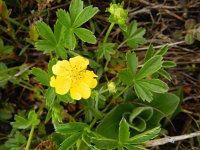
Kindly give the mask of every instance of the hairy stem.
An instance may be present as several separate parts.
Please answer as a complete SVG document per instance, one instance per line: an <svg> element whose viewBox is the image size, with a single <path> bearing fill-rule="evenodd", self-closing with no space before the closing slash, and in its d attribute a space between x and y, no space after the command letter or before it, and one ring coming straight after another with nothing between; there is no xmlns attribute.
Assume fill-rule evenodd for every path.
<svg viewBox="0 0 200 150"><path fill-rule="evenodd" d="M35 127L35 126L32 125L31 130L29 135L28 142L27 142L25 150L29 150L29 149L32 139Z"/></svg>
<svg viewBox="0 0 200 150"><path fill-rule="evenodd" d="M111 23L108 29L104 38L103 43L106 43L109 35L111 31L114 26L114 23Z"/></svg>

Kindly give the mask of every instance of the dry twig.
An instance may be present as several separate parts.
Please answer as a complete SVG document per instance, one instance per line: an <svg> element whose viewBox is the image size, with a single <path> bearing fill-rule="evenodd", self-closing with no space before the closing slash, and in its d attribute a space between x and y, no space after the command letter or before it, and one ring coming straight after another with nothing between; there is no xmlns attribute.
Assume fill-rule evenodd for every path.
<svg viewBox="0 0 200 150"><path fill-rule="evenodd" d="M193 133L187 134L186 134L178 136L167 137L159 139L149 141L145 143L144 144L145 147L150 147L162 145L169 143L173 143L177 141L184 140L186 139L195 137L200 136L200 131L198 131Z"/></svg>

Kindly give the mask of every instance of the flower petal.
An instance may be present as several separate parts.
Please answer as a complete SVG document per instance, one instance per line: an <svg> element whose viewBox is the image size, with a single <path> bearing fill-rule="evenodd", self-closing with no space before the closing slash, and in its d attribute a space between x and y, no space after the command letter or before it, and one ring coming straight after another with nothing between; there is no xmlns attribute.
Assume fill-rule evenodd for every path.
<svg viewBox="0 0 200 150"><path fill-rule="evenodd" d="M50 80L50 85L51 87L55 87L55 82L56 84L55 77L56 76L52 76Z"/></svg>
<svg viewBox="0 0 200 150"><path fill-rule="evenodd" d="M70 58L69 63L70 61L71 67L75 73L77 71L78 72L86 69L89 63L89 60L81 56L75 56L77 57Z"/></svg>
<svg viewBox="0 0 200 150"><path fill-rule="evenodd" d="M89 86L83 82L82 82L79 87L79 91L81 95L84 99L88 99L89 98L91 94L91 90Z"/></svg>
<svg viewBox="0 0 200 150"><path fill-rule="evenodd" d="M81 98L81 97L85 99L88 99L90 97L91 93L91 91L88 85L83 82L81 84L80 82L78 83L73 84L73 88L70 89L70 94L73 99L80 100Z"/></svg>
<svg viewBox="0 0 200 150"><path fill-rule="evenodd" d="M94 78L97 77L96 73L95 75L93 71L86 70L83 74L83 76L82 81L86 83L90 88L95 88L97 84L97 80Z"/></svg>
<svg viewBox="0 0 200 150"><path fill-rule="evenodd" d="M56 78L54 77L51 78L50 85L53 87L55 87L56 93L57 93L61 95L62 95L66 94L69 90L70 89L71 81L70 79L62 76L57 76Z"/></svg>
<svg viewBox="0 0 200 150"><path fill-rule="evenodd" d="M52 70L55 75L64 76L66 76L70 74L71 68L69 61L65 60L61 60L63 61L58 61L54 66L53 64Z"/></svg>
<svg viewBox="0 0 200 150"><path fill-rule="evenodd" d="M71 87L70 90L70 94L72 99L76 100L80 100L81 99L81 95L78 91L76 87Z"/></svg>

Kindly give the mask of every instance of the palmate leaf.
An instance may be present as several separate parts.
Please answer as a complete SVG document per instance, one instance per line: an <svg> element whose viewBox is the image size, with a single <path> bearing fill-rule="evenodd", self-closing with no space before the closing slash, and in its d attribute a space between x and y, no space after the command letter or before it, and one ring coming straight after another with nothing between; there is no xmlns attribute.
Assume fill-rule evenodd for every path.
<svg viewBox="0 0 200 150"><path fill-rule="evenodd" d="M65 47L64 49L65 44L63 40L64 39L63 35L64 37L63 31L64 33L64 29L61 24L61 23L57 21L54 27L54 34L53 32L49 26L46 23L42 22L37 23L36 27L38 31L40 36L44 39L40 40L38 40L35 44L36 49L41 50L47 53L49 53L54 50L56 51L57 56L61 57L62 59L66 59L67 55L66 54Z"/></svg>
<svg viewBox="0 0 200 150"><path fill-rule="evenodd" d="M161 56L165 55L168 50L168 45L164 45L163 47L158 50L155 54L156 55L161 55Z"/></svg>
<svg viewBox="0 0 200 150"><path fill-rule="evenodd" d="M69 14L69 13L62 9L60 9L56 12L57 18L58 16L58 21L66 28L72 27L71 26L71 18Z"/></svg>
<svg viewBox="0 0 200 150"><path fill-rule="evenodd" d="M55 43L57 43L53 33L51 29L46 23L42 22L38 22L36 25L36 27L41 37L45 39L51 43L55 45L57 44Z"/></svg>
<svg viewBox="0 0 200 150"><path fill-rule="evenodd" d="M40 83L44 85L49 86L49 82L50 80L48 74L46 72L39 68L34 67L32 70L32 74L36 76L36 78Z"/></svg>
<svg viewBox="0 0 200 150"><path fill-rule="evenodd" d="M150 75L151 75L156 72L160 69L161 69L163 61L162 62L163 57L159 55L155 56L154 56L146 62L145 62L143 66L136 75L136 80L139 80L144 78Z"/></svg>
<svg viewBox="0 0 200 150"><path fill-rule="evenodd" d="M27 119L18 115L15 115L15 122L12 122L11 125L15 128L22 129L26 129L32 126L36 126L41 122L39 121L41 120L37 119L37 115L34 110L31 110L28 115L28 118Z"/></svg>
<svg viewBox="0 0 200 150"><path fill-rule="evenodd" d="M79 14L83 11L83 1L81 0L72 0L69 8L70 16L73 23L74 21Z"/></svg>
<svg viewBox="0 0 200 150"><path fill-rule="evenodd" d="M98 12L98 8L97 7L89 6L87 7L86 7L78 14L77 14L76 18L72 24L72 27L75 28L79 27L89 20Z"/></svg>
<svg viewBox="0 0 200 150"><path fill-rule="evenodd" d="M114 48L115 44L113 43L100 43L98 47L97 52L98 58L102 58L103 56L106 60L110 61L111 55L114 54Z"/></svg>
<svg viewBox="0 0 200 150"><path fill-rule="evenodd" d="M152 59L152 57L154 54L155 50L152 44L150 44L145 55L144 62L147 62L151 57Z"/></svg>
<svg viewBox="0 0 200 150"><path fill-rule="evenodd" d="M120 71L118 75L118 76L120 80L121 81L125 84L130 86L131 85L135 82L133 82L134 76L129 69L124 69Z"/></svg>
<svg viewBox="0 0 200 150"><path fill-rule="evenodd" d="M151 91L157 93L164 93L168 91L168 85L162 81L158 79L152 79L150 80L144 79L137 81L137 84L141 85L141 86L146 88Z"/></svg>
<svg viewBox="0 0 200 150"><path fill-rule="evenodd" d="M136 82L134 85L135 93L136 91L137 96L143 100L144 101L152 102L151 101L153 100L153 96L152 92L148 91L150 90L142 86Z"/></svg>
<svg viewBox="0 0 200 150"><path fill-rule="evenodd" d="M51 41L45 40L39 40L35 43L35 47L37 50L44 51L46 53L50 53L51 51L55 49L55 44L50 42Z"/></svg>
<svg viewBox="0 0 200 150"><path fill-rule="evenodd" d="M163 69L160 69L158 72L158 74L162 76L170 81L171 79L171 77L169 73Z"/></svg>
<svg viewBox="0 0 200 150"><path fill-rule="evenodd" d="M73 50L76 46L77 42L73 29L70 28L70 29L65 30L65 39L66 39L65 43L65 47L71 50Z"/></svg>
<svg viewBox="0 0 200 150"><path fill-rule="evenodd" d="M96 42L96 38L93 33L93 32L90 31L90 30L83 28L76 28L75 30L74 28L74 33L83 41L88 43L95 44Z"/></svg>
<svg viewBox="0 0 200 150"><path fill-rule="evenodd" d="M126 54L126 56L128 68L133 76L135 76L137 70L138 64L138 59L135 53L133 53L135 52L131 53L130 52Z"/></svg>
<svg viewBox="0 0 200 150"><path fill-rule="evenodd" d="M137 23L138 22L134 21L130 23L126 32L123 32L124 34L125 39L127 40L127 44L132 48L137 48L138 46L139 45L144 43L145 42L145 38L144 40L143 36L145 33L145 29L141 28L137 28Z"/></svg>

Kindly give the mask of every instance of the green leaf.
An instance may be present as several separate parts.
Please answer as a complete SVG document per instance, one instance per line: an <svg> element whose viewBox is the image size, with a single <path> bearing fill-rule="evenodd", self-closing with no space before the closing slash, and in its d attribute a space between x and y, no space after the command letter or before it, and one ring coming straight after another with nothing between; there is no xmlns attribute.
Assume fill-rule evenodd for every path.
<svg viewBox="0 0 200 150"><path fill-rule="evenodd" d="M58 21L66 28L72 27L71 26L71 19L69 13L62 9L60 9L56 12L57 18L58 16Z"/></svg>
<svg viewBox="0 0 200 150"><path fill-rule="evenodd" d="M67 60L67 55L66 50L63 45L58 45L55 50L56 50L56 52L57 56L58 56L65 60L66 58Z"/></svg>
<svg viewBox="0 0 200 150"><path fill-rule="evenodd" d="M131 85L135 82L133 82L134 77L130 70L128 69L124 69L120 71L118 75L120 81L121 81L125 84L130 86Z"/></svg>
<svg viewBox="0 0 200 150"><path fill-rule="evenodd" d="M118 141L116 140L103 138L99 139L93 138L91 139L92 143L94 143L97 148L100 149L110 149L108 150L116 149L117 145L118 145Z"/></svg>
<svg viewBox="0 0 200 150"><path fill-rule="evenodd" d="M44 51L46 53L50 53L51 51L55 49L55 44L54 44L49 41L45 40L39 40L35 43L35 47L37 50Z"/></svg>
<svg viewBox="0 0 200 150"><path fill-rule="evenodd" d="M163 69L161 69L158 71L158 75L159 74L170 81L171 79L171 77L169 73Z"/></svg>
<svg viewBox="0 0 200 150"><path fill-rule="evenodd" d="M144 78L150 75L151 75L156 72L162 67L162 62L163 64L162 59L164 58L159 55L158 55L156 56L155 56L150 59L146 62L145 62L143 66L136 75L136 79L139 80Z"/></svg>
<svg viewBox="0 0 200 150"><path fill-rule="evenodd" d="M153 108L154 108L155 111L154 111L153 115L150 120L149 119L147 123L150 129L156 126L160 126L160 121L163 120L164 122L163 118L165 118L165 120L169 121L170 117L171 116L172 116L178 106L180 101L179 97L178 97L174 94L168 93L164 93L166 94L154 94L154 98L152 102L147 104L148 105Z"/></svg>
<svg viewBox="0 0 200 150"><path fill-rule="evenodd" d="M54 35L56 39L57 43L57 45L62 45L64 48L64 37L65 27L57 20L55 25L54 28Z"/></svg>
<svg viewBox="0 0 200 150"><path fill-rule="evenodd" d="M122 119L119 124L119 141L123 143L128 141L129 139L130 134L129 130L129 126L125 118L122 118Z"/></svg>
<svg viewBox="0 0 200 150"><path fill-rule="evenodd" d="M46 92L44 96L45 96L46 100L46 104L49 108L53 103L54 101L56 96L55 89L50 87L49 87Z"/></svg>
<svg viewBox="0 0 200 150"><path fill-rule="evenodd" d="M114 48L115 44L113 43L100 43L97 50L97 54L98 58L103 58L103 57L108 61L110 61L112 53L113 55L114 53Z"/></svg>
<svg viewBox="0 0 200 150"><path fill-rule="evenodd" d="M13 118L15 118L15 122L11 122L11 125L15 128L21 129L25 129L31 126L30 122L26 119L18 115L14 115L16 116Z"/></svg>
<svg viewBox="0 0 200 150"><path fill-rule="evenodd" d="M40 120L36 118L38 117L34 110L31 110L28 115L28 121L30 122L31 126L37 126L40 122Z"/></svg>
<svg viewBox="0 0 200 150"><path fill-rule="evenodd" d="M56 47L56 40L53 33L51 29L47 24L43 22L40 22L36 24L36 27L39 33L42 37L43 38L47 40L51 43L55 45Z"/></svg>
<svg viewBox="0 0 200 150"><path fill-rule="evenodd" d="M147 125L146 124L147 121L152 117L153 113L153 109L150 107L136 107L136 109L135 107L131 113L126 113L124 116L128 122L130 128L135 130L139 132L141 132L145 130Z"/></svg>
<svg viewBox="0 0 200 150"><path fill-rule="evenodd" d="M160 127L156 127L152 129L137 135L132 137L129 142L131 143L129 144L140 144L145 143L145 142L150 140L156 137L157 137L160 132L161 128Z"/></svg>
<svg viewBox="0 0 200 150"><path fill-rule="evenodd" d="M70 136L64 140L61 144L59 148L59 150L67 150L71 148L78 140L81 136L82 133L78 132L79 133L75 133Z"/></svg>
<svg viewBox="0 0 200 150"><path fill-rule="evenodd" d="M176 66L176 63L172 61L164 61L162 65L164 69L165 68L171 68Z"/></svg>
<svg viewBox="0 0 200 150"><path fill-rule="evenodd" d="M76 46L76 42L77 44L76 40L73 29L69 28L71 29L66 30L65 33L65 39L66 39L65 43L65 47L71 50L73 50Z"/></svg>
<svg viewBox="0 0 200 150"><path fill-rule="evenodd" d="M49 82L50 80L48 74L46 72L39 68L34 68L36 67L32 68L32 74L36 76L36 78L40 83L44 85L49 86Z"/></svg>
<svg viewBox="0 0 200 150"><path fill-rule="evenodd" d="M108 113L106 115L102 120L98 126L96 128L96 132L107 138L117 139L118 137L119 128L119 124L122 118L124 113L127 112L131 112L133 109L134 108L133 105L129 104L121 104L119 105L114 108Z"/></svg>
<svg viewBox="0 0 200 150"><path fill-rule="evenodd" d="M84 130L84 128L88 127L89 126L85 123L79 122L69 122L71 123L61 124L56 127L56 132L63 134L73 134L77 132L80 132Z"/></svg>
<svg viewBox="0 0 200 150"><path fill-rule="evenodd" d="M36 126L41 122L39 121L41 120L37 119L37 115L34 110L31 110L28 115L28 119L26 119L18 115L15 115L15 122L11 122L11 125L15 128L22 129L26 129L32 126Z"/></svg>
<svg viewBox="0 0 200 150"><path fill-rule="evenodd" d="M76 28L75 30L74 28L74 33L83 41L88 43L95 44L96 42L96 38L93 33L93 32L90 31L90 30L83 28Z"/></svg>
<svg viewBox="0 0 200 150"><path fill-rule="evenodd" d="M152 57L153 57L155 49L154 48L152 44L150 44L148 49L147 50L146 54L145 55L144 62L146 62Z"/></svg>
<svg viewBox="0 0 200 150"><path fill-rule="evenodd" d="M74 21L79 14L83 11L83 1L79 0L72 0L70 4L69 10L71 19L72 19L72 22L74 22Z"/></svg>
<svg viewBox="0 0 200 150"><path fill-rule="evenodd" d="M161 55L161 56L165 55L168 50L168 45L166 45L164 46L157 51L155 55Z"/></svg>
<svg viewBox="0 0 200 150"><path fill-rule="evenodd" d="M136 91L137 96L143 100L144 101L152 102L151 101L153 100L153 96L151 92L146 88L142 86L136 82L134 85L135 93Z"/></svg>
<svg viewBox="0 0 200 150"><path fill-rule="evenodd" d="M21 148L23 144L26 143L26 137L23 135L18 131L17 130L14 136L15 137L10 137L9 135L9 139L4 143L6 144L4 144L6 148L1 148L4 150L16 150L20 149L20 146Z"/></svg>
<svg viewBox="0 0 200 150"><path fill-rule="evenodd" d="M138 22L134 21L130 23L126 32L124 32L124 36L127 41L128 46L130 46L132 48L137 48L138 46L139 45L144 43L145 42L145 38L144 40L143 36L145 33L145 29L141 28L138 28L137 30L137 23Z"/></svg>
<svg viewBox="0 0 200 150"><path fill-rule="evenodd" d="M168 91L168 85L162 81L158 79L152 79L150 80L144 79L137 81L137 84L141 85L141 86L146 88L151 91L157 93L164 93Z"/></svg>
<svg viewBox="0 0 200 150"><path fill-rule="evenodd" d="M138 59L135 53L134 52L132 53L128 53L126 54L127 62L128 67L130 71L133 75L134 77L135 75L137 70L138 64Z"/></svg>
<svg viewBox="0 0 200 150"><path fill-rule="evenodd" d="M79 27L90 19L98 12L98 8L97 7L87 6L89 7L85 7L78 15L74 21L72 25L73 28L75 28Z"/></svg>

